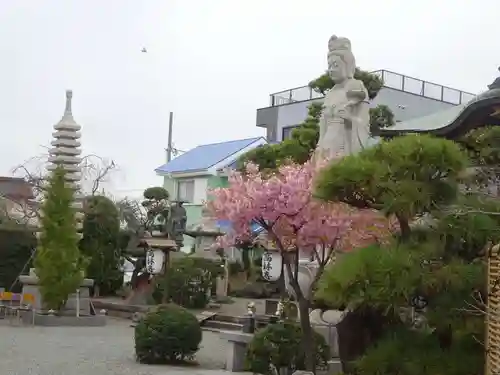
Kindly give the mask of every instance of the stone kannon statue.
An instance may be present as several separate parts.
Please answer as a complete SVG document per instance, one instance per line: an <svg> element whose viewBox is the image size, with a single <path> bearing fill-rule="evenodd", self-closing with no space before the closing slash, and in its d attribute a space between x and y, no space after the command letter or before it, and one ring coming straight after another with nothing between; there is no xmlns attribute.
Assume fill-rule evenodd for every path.
<svg viewBox="0 0 500 375"><path fill-rule="evenodd" d="M364 148L369 138L369 124L370 118L369 114L368 93L362 81L353 78L356 67L355 59L351 49L351 42L346 38L334 36L330 38L328 45L328 73L335 84L331 90L325 95L323 112L319 125L319 139L316 150L321 156L330 158L339 154L346 155L358 152Z"/></svg>
<svg viewBox="0 0 500 375"><path fill-rule="evenodd" d="M500 77L497 77L493 82L492 84L488 85L489 90L500 89ZM500 71L500 66L498 69L499 73Z"/></svg>

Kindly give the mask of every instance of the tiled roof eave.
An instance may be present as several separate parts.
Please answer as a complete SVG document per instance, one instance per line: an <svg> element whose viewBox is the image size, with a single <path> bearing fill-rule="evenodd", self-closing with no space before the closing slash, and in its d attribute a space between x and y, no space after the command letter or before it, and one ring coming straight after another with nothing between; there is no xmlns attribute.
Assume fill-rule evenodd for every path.
<svg viewBox="0 0 500 375"><path fill-rule="evenodd" d="M480 111L500 104L500 89L494 89L479 95L468 103L455 117L443 122L442 126L429 129L382 129L380 132L380 136L389 138L407 133L424 133L453 138L460 134L465 133L475 127L488 124L478 124L473 121L467 121L473 118Z"/></svg>

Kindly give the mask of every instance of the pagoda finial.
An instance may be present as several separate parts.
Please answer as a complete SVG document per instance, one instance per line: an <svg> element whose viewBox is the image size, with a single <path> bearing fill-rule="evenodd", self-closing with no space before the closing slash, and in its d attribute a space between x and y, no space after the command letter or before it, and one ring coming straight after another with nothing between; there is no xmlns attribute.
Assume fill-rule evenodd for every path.
<svg viewBox="0 0 500 375"><path fill-rule="evenodd" d="M65 114L67 114L71 115L72 113L71 100L72 102L72 90L66 90L66 99Z"/></svg>

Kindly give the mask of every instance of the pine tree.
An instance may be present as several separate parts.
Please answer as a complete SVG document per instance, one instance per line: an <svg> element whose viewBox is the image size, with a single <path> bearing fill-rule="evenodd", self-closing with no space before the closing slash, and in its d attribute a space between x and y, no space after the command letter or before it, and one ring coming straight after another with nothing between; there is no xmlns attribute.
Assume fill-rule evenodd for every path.
<svg viewBox="0 0 500 375"><path fill-rule="evenodd" d="M400 233L393 240L345 254L325 272L315 296L322 306L332 309L348 310L337 330L340 356L345 374L420 375L424 374L457 375L484 374L485 347L484 304L488 297L485 273L485 245L500 242L498 215L487 216L486 212L498 212L498 201L460 188L470 162L460 145L450 140L414 134L395 138L341 159L322 170L316 182L315 197L329 201L341 201L360 208L372 208L397 218ZM492 156L492 151L485 148L478 150Z"/></svg>
<svg viewBox="0 0 500 375"><path fill-rule="evenodd" d="M40 290L44 304L47 309L60 310L65 304L69 295L75 292L83 280L86 261L79 252L79 236L77 230L77 224L75 216L75 210L72 206L74 199L74 190L65 183L65 170L61 166L51 174L41 209L42 215L41 224L42 228L35 261L36 273L39 279Z"/></svg>

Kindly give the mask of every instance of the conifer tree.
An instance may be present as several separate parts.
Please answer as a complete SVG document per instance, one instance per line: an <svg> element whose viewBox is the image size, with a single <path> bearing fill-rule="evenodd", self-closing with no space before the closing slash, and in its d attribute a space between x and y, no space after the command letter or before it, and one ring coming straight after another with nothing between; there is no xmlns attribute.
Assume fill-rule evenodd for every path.
<svg viewBox="0 0 500 375"><path fill-rule="evenodd" d="M74 199L74 190L65 183L65 170L60 166L50 176L41 209L42 216L41 223L41 230L35 263L36 273L39 279L40 290L44 304L47 309L59 310L64 307L69 295L75 292L83 280L86 262L79 252L79 238L75 214L75 210L72 206Z"/></svg>

